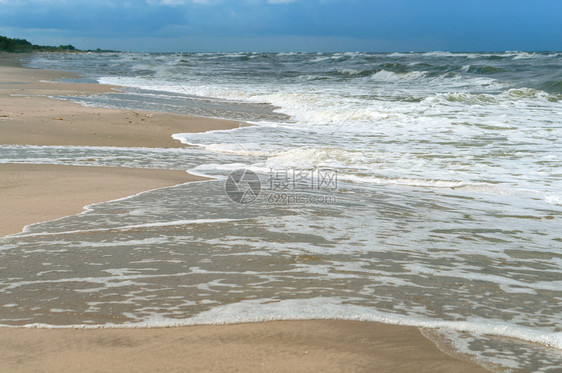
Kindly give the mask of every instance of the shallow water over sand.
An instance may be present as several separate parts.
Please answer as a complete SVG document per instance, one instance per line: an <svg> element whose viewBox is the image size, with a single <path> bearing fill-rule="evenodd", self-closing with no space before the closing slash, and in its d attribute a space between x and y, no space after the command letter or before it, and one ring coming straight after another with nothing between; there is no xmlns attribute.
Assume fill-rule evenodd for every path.
<svg viewBox="0 0 562 373"><path fill-rule="evenodd" d="M92 79L123 86L127 93L80 99L84 104L134 108L148 106L174 112L189 112L251 121L255 126L200 134L179 134L175 137L194 146L184 149L0 146L0 162L46 163L183 169L220 179L152 191L128 199L96 205L83 214L29 227L24 233L0 240L2 269L0 323L6 325L154 326L284 319L334 318L378 321L435 328L459 350L511 369L549 371L561 365L562 322L560 318L562 226L560 137L562 108L556 83L562 58L557 54L440 54L423 54L169 55L124 54L80 56L44 56L34 61L36 65L66 69L87 67ZM337 188L272 189L268 177L283 170L337 172ZM243 206L232 202L223 190L228 172L242 168L251 169L260 176L263 188L257 200ZM279 203L279 193L306 196L298 203Z"/></svg>

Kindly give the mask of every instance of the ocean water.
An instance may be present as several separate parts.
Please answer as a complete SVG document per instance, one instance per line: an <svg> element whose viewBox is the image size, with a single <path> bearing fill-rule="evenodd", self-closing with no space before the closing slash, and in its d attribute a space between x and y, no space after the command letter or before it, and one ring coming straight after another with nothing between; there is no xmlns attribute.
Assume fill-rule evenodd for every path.
<svg viewBox="0 0 562 373"><path fill-rule="evenodd" d="M180 185L88 207L85 213L27 227L24 232L0 239L0 324L9 326L74 327L142 327L287 319L336 318L418 326L444 349L467 354L483 365L499 371L560 371L562 358L562 52L430 53L378 54L361 53L279 54L248 53L220 54L39 54L30 61L29 66L82 72L83 80L119 86L115 93L86 97L58 97L87 105L193 114L248 122L252 126L194 134L173 134L187 148L167 149L53 146L0 146L0 162L179 169L216 178L209 181ZM261 194L249 203L237 204L230 199L223 188L231 171L249 169L261 180Z"/></svg>

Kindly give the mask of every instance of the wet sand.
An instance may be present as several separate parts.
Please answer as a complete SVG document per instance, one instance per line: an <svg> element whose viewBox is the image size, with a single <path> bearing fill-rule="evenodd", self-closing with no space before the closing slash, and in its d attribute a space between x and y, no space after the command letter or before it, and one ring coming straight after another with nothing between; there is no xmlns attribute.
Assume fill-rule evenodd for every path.
<svg viewBox="0 0 562 373"><path fill-rule="evenodd" d="M182 171L96 167L85 167L48 165L0 164L0 236L16 233L20 232L25 225L54 219L80 213L85 205L126 197L147 190L170 186L185 182L202 179Z"/></svg>
<svg viewBox="0 0 562 373"><path fill-rule="evenodd" d="M364 322L311 320L307 321L283 321L231 325L141 329L46 329L0 328L0 372L112 372L135 371L155 372L214 371L285 371L478 372L486 370L474 364L443 353L416 328ZM93 94L111 91L113 87L91 84L55 83L51 81L63 77L77 77L71 73L18 68L17 57L0 55L0 144L172 147L183 146L169 137L174 133L237 127L240 123L170 114L82 107L76 104L50 99L43 95ZM134 194L141 191L188 181L195 178L182 171L39 165L1 165L0 170L0 234L15 233L28 224L79 212L84 205Z"/></svg>
<svg viewBox="0 0 562 373"><path fill-rule="evenodd" d="M41 145L76 145L132 147L178 147L183 146L180 142L171 138L171 134L236 128L240 126L239 122L226 120L156 112L111 109L87 107L71 102L51 99L45 96L90 95L116 91L118 87L84 83L60 83L54 81L63 78L76 78L77 74L45 70L28 69L11 66L2 66L2 58L0 58L0 132L0 144Z"/></svg>
<svg viewBox="0 0 562 373"><path fill-rule="evenodd" d="M485 370L468 362L458 360L443 353L425 339L415 328L372 323L345 321L314 320L310 321L284 321L214 326L197 326L154 329L99 329L95 330L43 329L0 329L0 370L10 372L185 372L259 371L268 372L302 372L306 371L345 372L480 372Z"/></svg>

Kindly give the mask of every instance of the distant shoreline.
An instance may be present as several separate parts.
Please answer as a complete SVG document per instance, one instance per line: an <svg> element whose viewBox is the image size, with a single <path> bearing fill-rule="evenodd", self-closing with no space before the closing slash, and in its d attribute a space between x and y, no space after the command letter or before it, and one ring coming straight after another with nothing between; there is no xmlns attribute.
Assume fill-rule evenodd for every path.
<svg viewBox="0 0 562 373"><path fill-rule="evenodd" d="M0 52L2 51L12 53L46 52L114 52L118 51L103 50L99 48L92 50L82 50L78 49L72 45L47 46L34 44L24 39L15 38L11 38L4 36L0 36Z"/></svg>

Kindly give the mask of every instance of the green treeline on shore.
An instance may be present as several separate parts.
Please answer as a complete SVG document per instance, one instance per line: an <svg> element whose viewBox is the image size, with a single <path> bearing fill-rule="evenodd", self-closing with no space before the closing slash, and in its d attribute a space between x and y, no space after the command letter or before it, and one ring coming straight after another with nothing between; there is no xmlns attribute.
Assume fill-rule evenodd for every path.
<svg viewBox="0 0 562 373"><path fill-rule="evenodd" d="M50 46L35 45L24 39L10 38L4 36L0 36L0 51L15 52L21 52L44 51L78 51L75 47L71 45Z"/></svg>
<svg viewBox="0 0 562 373"><path fill-rule="evenodd" d="M35 45L25 39L11 38L0 35L0 51L19 53L30 52L99 52L113 52L115 51L97 49L95 50L85 50L87 51L80 50L69 44L68 45L50 46Z"/></svg>

